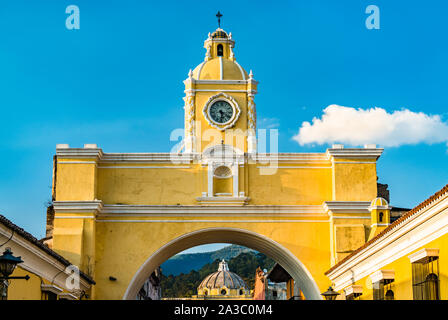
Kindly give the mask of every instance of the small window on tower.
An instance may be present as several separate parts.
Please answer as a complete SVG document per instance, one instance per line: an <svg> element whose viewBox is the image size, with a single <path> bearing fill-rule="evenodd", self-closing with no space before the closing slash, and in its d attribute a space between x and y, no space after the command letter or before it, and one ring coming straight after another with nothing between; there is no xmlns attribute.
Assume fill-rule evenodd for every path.
<svg viewBox="0 0 448 320"><path fill-rule="evenodd" d="M217 49L217 55L219 56L223 56L223 46L222 44L218 44Z"/></svg>

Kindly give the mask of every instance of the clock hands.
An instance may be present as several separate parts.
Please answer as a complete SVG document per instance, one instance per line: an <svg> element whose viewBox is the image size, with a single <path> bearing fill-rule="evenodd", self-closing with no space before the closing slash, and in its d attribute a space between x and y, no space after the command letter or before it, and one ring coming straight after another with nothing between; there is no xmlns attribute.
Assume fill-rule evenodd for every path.
<svg viewBox="0 0 448 320"><path fill-rule="evenodd" d="M225 122L223 121L224 115L226 115L225 111L224 111L220 109L219 112L220 117L219 121L221 122Z"/></svg>
<svg viewBox="0 0 448 320"><path fill-rule="evenodd" d="M221 101L217 102L213 105L212 106L210 110L210 115L213 120L217 122L222 124L225 123L231 119L233 114L233 110L232 107L225 102Z"/></svg>

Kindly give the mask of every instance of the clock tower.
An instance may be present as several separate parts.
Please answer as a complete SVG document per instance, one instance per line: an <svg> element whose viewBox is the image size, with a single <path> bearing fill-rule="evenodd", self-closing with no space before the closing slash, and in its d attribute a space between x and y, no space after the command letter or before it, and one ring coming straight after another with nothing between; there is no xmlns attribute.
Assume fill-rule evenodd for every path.
<svg viewBox="0 0 448 320"><path fill-rule="evenodd" d="M237 63L233 50L235 43L231 34L219 28L214 32L209 34L203 45L206 50L204 62L198 65L194 70L190 70L188 77L184 82L185 86L185 132L184 149L185 153L201 153L208 148L222 144L232 147L242 153L256 153L256 113L254 97L257 92L257 81L254 80L252 72L248 73Z"/></svg>

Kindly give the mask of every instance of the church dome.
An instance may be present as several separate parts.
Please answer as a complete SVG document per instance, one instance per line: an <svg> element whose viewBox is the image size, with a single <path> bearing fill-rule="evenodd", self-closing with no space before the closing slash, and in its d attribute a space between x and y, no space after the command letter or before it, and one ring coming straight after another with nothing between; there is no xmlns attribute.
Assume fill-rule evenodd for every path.
<svg viewBox="0 0 448 320"><path fill-rule="evenodd" d="M211 38L216 39L228 39L228 34L223 30L219 28L217 30L212 33Z"/></svg>
<svg viewBox="0 0 448 320"><path fill-rule="evenodd" d="M236 60L233 50L235 43L230 32L228 35L224 30L218 28L211 34L209 33L207 38L204 43L204 47L206 51L204 62L198 65L189 76L197 80L249 80L249 75L240 65Z"/></svg>
<svg viewBox="0 0 448 320"><path fill-rule="evenodd" d="M193 78L197 80L247 80L249 77L246 71L235 61L230 60L225 58L215 58L204 62L197 66L193 71Z"/></svg>
<svg viewBox="0 0 448 320"><path fill-rule="evenodd" d="M215 289L223 290L238 289L243 289L248 290L248 286L242 278L236 274L230 271L228 266L225 260L222 260L219 264L218 271L211 274L204 278L204 279L198 287L198 291L205 289L210 289L208 290Z"/></svg>
<svg viewBox="0 0 448 320"><path fill-rule="evenodd" d="M371 206L372 207L387 207L388 205L388 203L384 198L378 197L373 200L372 199Z"/></svg>

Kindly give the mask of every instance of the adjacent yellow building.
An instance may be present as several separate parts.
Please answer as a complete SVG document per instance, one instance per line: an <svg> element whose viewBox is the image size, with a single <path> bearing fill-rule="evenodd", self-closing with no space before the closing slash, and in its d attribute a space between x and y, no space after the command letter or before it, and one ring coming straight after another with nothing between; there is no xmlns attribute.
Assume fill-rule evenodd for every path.
<svg viewBox="0 0 448 320"><path fill-rule="evenodd" d="M71 300L90 299L90 289L95 283L91 277L83 272L79 272L79 277L73 278L76 269L72 268L72 263L46 246L40 241L1 215L0 216L0 255L5 252L10 252L16 257L20 257L23 262L18 264L10 276L14 278L10 280L4 280L0 279L0 300ZM30 279L16 279L16 277L26 277L27 275ZM0 278L4 275L0 274Z"/></svg>
<svg viewBox="0 0 448 320"><path fill-rule="evenodd" d="M326 273L329 278L334 284L334 289L340 293L339 299L382 300L431 300L448 299L448 184L429 198L388 226L380 226L381 222L376 218L371 220L380 228L369 241L329 269ZM379 217L378 212L384 212L383 223L388 223L388 215L387 202L379 201L371 204L375 206L372 212L377 211L376 216Z"/></svg>

